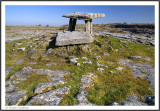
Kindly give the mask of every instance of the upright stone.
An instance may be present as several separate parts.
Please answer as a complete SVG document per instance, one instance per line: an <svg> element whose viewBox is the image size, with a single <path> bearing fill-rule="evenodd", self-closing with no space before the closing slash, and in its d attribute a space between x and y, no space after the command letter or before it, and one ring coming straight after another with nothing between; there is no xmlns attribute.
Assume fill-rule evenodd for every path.
<svg viewBox="0 0 160 111"><path fill-rule="evenodd" d="M77 19L73 19L72 26L72 31L75 31L75 28Z"/></svg>
<svg viewBox="0 0 160 111"><path fill-rule="evenodd" d="M72 31L72 18L70 18L69 23L68 31Z"/></svg>
<svg viewBox="0 0 160 111"><path fill-rule="evenodd" d="M90 21L89 20L85 20L86 27L85 31L89 34L90 34Z"/></svg>

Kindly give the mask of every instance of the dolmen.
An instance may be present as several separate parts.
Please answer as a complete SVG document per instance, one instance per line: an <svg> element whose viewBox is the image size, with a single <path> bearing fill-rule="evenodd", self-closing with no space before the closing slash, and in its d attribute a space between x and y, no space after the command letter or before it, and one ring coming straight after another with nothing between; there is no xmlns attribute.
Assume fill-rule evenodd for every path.
<svg viewBox="0 0 160 111"><path fill-rule="evenodd" d="M63 15L62 17L70 18L69 23L68 31L62 32L58 32L56 39L56 46L67 46L77 44L83 44L93 42L94 38L93 40L92 34L93 32L92 23L92 19L96 18L100 18L105 16L105 14L92 13L88 13L74 12L75 13L67 14ZM85 32L79 31L75 31L75 28L77 20L84 20L85 22L86 27L85 28Z"/></svg>

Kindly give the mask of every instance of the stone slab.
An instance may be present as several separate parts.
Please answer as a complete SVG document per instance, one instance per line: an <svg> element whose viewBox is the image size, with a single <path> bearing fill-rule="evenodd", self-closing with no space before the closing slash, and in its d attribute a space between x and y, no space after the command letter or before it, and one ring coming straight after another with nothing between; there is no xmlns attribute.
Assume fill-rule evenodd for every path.
<svg viewBox="0 0 160 111"><path fill-rule="evenodd" d="M63 46L67 45L80 44L93 42L94 38L93 40L93 37L86 32L81 32L75 31L71 32L69 31L65 31L67 32L62 33L64 32L58 32L56 39L56 46Z"/></svg>
<svg viewBox="0 0 160 111"><path fill-rule="evenodd" d="M93 13L87 13L77 12L73 12L75 13L67 14L63 15L62 17L72 18L77 19L88 20L96 18L100 18L105 16L105 14Z"/></svg>

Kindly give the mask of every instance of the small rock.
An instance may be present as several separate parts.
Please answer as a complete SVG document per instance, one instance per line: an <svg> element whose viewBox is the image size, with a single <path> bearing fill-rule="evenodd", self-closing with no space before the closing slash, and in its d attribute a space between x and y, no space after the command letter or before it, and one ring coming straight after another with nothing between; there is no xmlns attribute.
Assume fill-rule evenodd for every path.
<svg viewBox="0 0 160 111"><path fill-rule="evenodd" d="M52 48L49 48L46 52L46 54L50 54L52 52Z"/></svg>
<svg viewBox="0 0 160 111"><path fill-rule="evenodd" d="M9 55L9 57L17 57L17 55Z"/></svg>
<svg viewBox="0 0 160 111"><path fill-rule="evenodd" d="M97 68L97 70L101 71L105 70L102 68Z"/></svg>
<svg viewBox="0 0 160 111"><path fill-rule="evenodd" d="M112 105L110 106L118 106L120 105L116 102L114 102L110 104Z"/></svg>
<svg viewBox="0 0 160 111"><path fill-rule="evenodd" d="M109 56L109 53L105 52L103 52L103 55L105 55Z"/></svg>
<svg viewBox="0 0 160 111"><path fill-rule="evenodd" d="M56 62L52 62L47 64L45 65L48 66L56 65Z"/></svg>
<svg viewBox="0 0 160 111"><path fill-rule="evenodd" d="M118 50L119 49L114 50L117 52Z"/></svg>
<svg viewBox="0 0 160 111"><path fill-rule="evenodd" d="M75 64L76 62L77 64L77 59L80 59L78 58L74 58L69 61Z"/></svg>
<svg viewBox="0 0 160 111"><path fill-rule="evenodd" d="M114 71L110 71L109 73L114 74L115 72Z"/></svg>
<svg viewBox="0 0 160 111"><path fill-rule="evenodd" d="M108 66L100 63L98 61L97 64L99 67L103 67L108 68Z"/></svg>
<svg viewBox="0 0 160 111"><path fill-rule="evenodd" d="M141 56L131 56L132 58L141 59L143 57Z"/></svg>
<svg viewBox="0 0 160 111"><path fill-rule="evenodd" d="M80 66L80 63L75 64L78 66Z"/></svg>
<svg viewBox="0 0 160 111"><path fill-rule="evenodd" d="M98 59L102 56L95 56L94 59Z"/></svg>
<svg viewBox="0 0 160 111"><path fill-rule="evenodd" d="M117 67L116 69L121 71L125 69L122 67Z"/></svg>
<svg viewBox="0 0 160 111"><path fill-rule="evenodd" d="M23 43L16 43L12 46L16 47L14 46L18 46L22 44Z"/></svg>
<svg viewBox="0 0 160 111"><path fill-rule="evenodd" d="M125 44L123 45L127 48L129 47Z"/></svg>
<svg viewBox="0 0 160 111"><path fill-rule="evenodd" d="M92 64L92 63L91 59L90 61L84 61L83 64Z"/></svg>
<svg viewBox="0 0 160 111"><path fill-rule="evenodd" d="M37 62L30 62L27 64L37 64Z"/></svg>
<svg viewBox="0 0 160 111"><path fill-rule="evenodd" d="M25 47L21 48L17 48L18 51L25 51Z"/></svg>
<svg viewBox="0 0 160 111"><path fill-rule="evenodd" d="M13 64L19 64L24 62L24 59L19 59Z"/></svg>
<svg viewBox="0 0 160 111"><path fill-rule="evenodd" d="M88 58L86 57L81 57L83 58L81 59L88 60Z"/></svg>

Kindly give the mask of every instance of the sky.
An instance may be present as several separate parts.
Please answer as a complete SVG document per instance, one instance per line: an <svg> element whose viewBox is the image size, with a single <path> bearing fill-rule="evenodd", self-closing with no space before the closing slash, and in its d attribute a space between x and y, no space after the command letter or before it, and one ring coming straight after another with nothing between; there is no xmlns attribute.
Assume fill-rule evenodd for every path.
<svg viewBox="0 0 160 111"><path fill-rule="evenodd" d="M150 5L146 6L141 5L137 6L116 6L112 5L90 6L84 6L82 5L80 6L76 5L66 6L59 5L61 6L51 5L42 6L44 5L39 6L33 5L6 5L5 10L5 19L6 25L24 25L28 26L33 25L39 25L39 24L43 25L58 26L65 25L69 23L69 19L64 17L62 17L62 15L71 13L75 12L79 12L98 13L104 13L106 17L93 19L93 24L99 24L118 23L125 23L123 22L130 23L154 23L155 21L155 10L154 6ZM79 20L78 19L77 24L84 24L84 22L83 20Z"/></svg>

